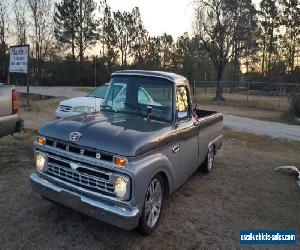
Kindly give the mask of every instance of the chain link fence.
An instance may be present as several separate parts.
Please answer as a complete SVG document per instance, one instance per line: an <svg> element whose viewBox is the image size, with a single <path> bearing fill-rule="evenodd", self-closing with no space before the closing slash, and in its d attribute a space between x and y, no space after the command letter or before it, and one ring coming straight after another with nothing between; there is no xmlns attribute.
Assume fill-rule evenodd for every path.
<svg viewBox="0 0 300 250"><path fill-rule="evenodd" d="M242 82L226 81L222 81L221 83L223 90L223 96L225 100L224 104L227 105L239 107L249 107L262 109L279 111L284 112L289 110L289 97L291 93L300 93L300 84L290 83L257 82ZM217 81L194 81L192 88L194 100L195 103L204 104L213 104L213 99L216 95L216 91Z"/></svg>

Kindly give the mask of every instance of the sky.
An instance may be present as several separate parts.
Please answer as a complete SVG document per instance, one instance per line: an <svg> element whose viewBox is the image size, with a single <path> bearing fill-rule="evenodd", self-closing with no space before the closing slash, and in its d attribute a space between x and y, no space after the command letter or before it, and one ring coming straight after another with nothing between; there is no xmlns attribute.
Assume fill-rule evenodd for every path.
<svg viewBox="0 0 300 250"><path fill-rule="evenodd" d="M139 7L144 25L151 35L160 35L165 32L172 35L176 38L181 35L186 31L190 32L192 31L191 26L193 14L193 0L107 0L108 4L111 6L113 10L130 11L135 7Z"/></svg>
<svg viewBox="0 0 300 250"><path fill-rule="evenodd" d="M139 7L144 25L151 35L161 35L165 32L172 35L175 39L181 35L185 32L192 33L193 11L193 4L194 0L107 0L108 4L112 7L113 10L127 11L131 11L135 6ZM261 0L253 0L256 6Z"/></svg>

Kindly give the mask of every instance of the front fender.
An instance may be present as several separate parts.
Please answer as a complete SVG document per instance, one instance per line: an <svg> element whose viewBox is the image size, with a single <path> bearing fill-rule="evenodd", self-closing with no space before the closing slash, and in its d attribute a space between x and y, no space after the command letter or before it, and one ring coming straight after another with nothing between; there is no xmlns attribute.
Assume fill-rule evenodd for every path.
<svg viewBox="0 0 300 250"><path fill-rule="evenodd" d="M163 172L166 176L168 180L169 189L170 193L175 189L175 176L173 166L169 160L164 154L160 153L156 153L145 157L141 158L135 161L130 163L130 164L134 170L132 181L132 203L139 207L141 212L143 206L148 186L152 178L158 173Z"/></svg>

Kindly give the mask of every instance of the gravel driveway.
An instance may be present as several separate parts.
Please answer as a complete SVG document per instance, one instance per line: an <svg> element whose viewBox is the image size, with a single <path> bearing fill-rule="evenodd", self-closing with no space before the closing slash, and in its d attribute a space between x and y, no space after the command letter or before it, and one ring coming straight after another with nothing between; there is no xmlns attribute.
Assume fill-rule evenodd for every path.
<svg viewBox="0 0 300 250"><path fill-rule="evenodd" d="M255 133L256 134L269 136L275 138L287 139L300 141L300 126L294 125L290 125L282 123L263 121L255 119L229 115L224 115L224 126L230 129L241 132Z"/></svg>

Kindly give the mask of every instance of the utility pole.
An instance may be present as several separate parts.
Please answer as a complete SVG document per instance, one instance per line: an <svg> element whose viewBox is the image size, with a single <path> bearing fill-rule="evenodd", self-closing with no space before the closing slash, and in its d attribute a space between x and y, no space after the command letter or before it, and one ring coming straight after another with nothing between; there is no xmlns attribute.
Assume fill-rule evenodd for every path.
<svg viewBox="0 0 300 250"><path fill-rule="evenodd" d="M94 85L96 88L97 84L97 69L96 64L97 64L96 60L96 56L94 56Z"/></svg>

